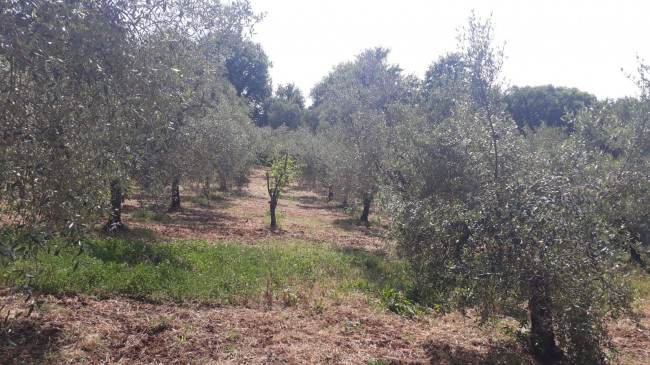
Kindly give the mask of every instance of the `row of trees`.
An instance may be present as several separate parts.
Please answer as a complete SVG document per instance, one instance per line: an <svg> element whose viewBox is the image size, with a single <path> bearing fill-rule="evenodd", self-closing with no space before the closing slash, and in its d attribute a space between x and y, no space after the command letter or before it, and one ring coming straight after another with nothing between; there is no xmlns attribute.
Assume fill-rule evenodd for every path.
<svg viewBox="0 0 650 365"><path fill-rule="evenodd" d="M400 253L412 263L417 283L410 294L415 299L449 309L477 309L484 321L497 314L517 318L525 331L518 332L539 359L552 361L562 356L575 363L597 363L606 361L610 347L604 317L631 314L631 292L619 276L627 258L644 264L649 246L650 151L648 66L640 65L638 81L641 97L604 102L576 89L547 86L504 89L500 76L504 49L494 46L492 22L471 17L459 36L459 49L433 63L423 80L403 75L399 67L387 62L388 51L380 48L364 51L352 61L338 65L311 92L313 104L305 113L310 121L287 136L294 154L307 164L303 177L319 182L330 191L329 195L346 204L356 201L362 205L361 221L367 221L373 201L387 213Z"/></svg>
<svg viewBox="0 0 650 365"><path fill-rule="evenodd" d="M223 188L246 184L248 172L255 160L256 133L252 121L255 98L230 81L245 70L230 65L250 43L245 38L260 18L253 13L247 0L228 3L177 0L149 1L68 0L55 2L10 0L0 4L0 108L4 111L0 123L0 175L3 183L0 199L3 221L1 245L3 260L12 259L20 252L32 252L55 236L63 236L74 242L100 220L107 219L106 230L121 229L121 207L125 192L135 186L148 201L176 209L180 207L180 182L200 181L208 190L213 181Z"/></svg>

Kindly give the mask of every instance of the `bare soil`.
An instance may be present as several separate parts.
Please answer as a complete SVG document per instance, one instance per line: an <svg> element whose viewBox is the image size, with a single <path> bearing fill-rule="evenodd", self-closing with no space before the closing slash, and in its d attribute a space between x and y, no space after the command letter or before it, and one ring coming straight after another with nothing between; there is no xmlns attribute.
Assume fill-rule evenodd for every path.
<svg viewBox="0 0 650 365"><path fill-rule="evenodd" d="M340 247L373 249L386 248L385 229L375 222L368 227L357 223L356 219L334 203L326 203L323 195L295 183L281 196L277 209L280 227L274 231L269 229L270 222L268 198L263 170L257 170L246 188L225 195L207 205L187 202L198 194L195 190L187 187L181 190L183 208L180 212L170 213L171 222L156 222L151 220L134 218L133 214L138 208L138 202L134 200L126 200L124 210L124 223L132 229L150 231L157 239L201 239L212 240L221 239L253 243L266 239L286 240L291 239L313 242L325 242Z"/></svg>
<svg viewBox="0 0 650 365"><path fill-rule="evenodd" d="M120 297L99 298L80 295L65 297L44 297L43 309L16 323L15 347L0 347L0 364L108 363L113 364L483 364L535 363L525 352L506 339L498 324L487 328L479 328L473 319L456 313L445 315L432 313L410 320L380 309L376 304L362 294L327 300L322 308L307 302L287 307L278 301L269 307L254 303L247 306L219 306L213 303L146 303ZM163 223L132 217L138 203L127 201L125 220L132 232L146 233L157 239L224 239L254 243L268 239L286 240L293 239L311 242L327 242L340 247L357 247L372 250L386 249L390 244L381 225L376 223L368 227L355 225L353 218L334 205L326 203L320 194L295 186L280 199L281 229L274 232L268 229L267 200L262 174L259 170L248 188L237 194L227 195L207 206L187 203L194 191L184 189L184 210L171 214L171 222ZM625 364L650 364L650 305L640 301L639 309L643 316L640 326L630 320L610 321L610 332L622 355L620 361ZM24 298L0 287L0 301L13 310L24 308Z"/></svg>

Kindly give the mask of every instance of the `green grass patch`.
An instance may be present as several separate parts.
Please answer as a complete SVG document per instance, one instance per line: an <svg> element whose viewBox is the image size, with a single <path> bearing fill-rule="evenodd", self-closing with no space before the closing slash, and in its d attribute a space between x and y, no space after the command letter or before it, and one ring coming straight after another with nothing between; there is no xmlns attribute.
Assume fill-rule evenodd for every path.
<svg viewBox="0 0 650 365"><path fill-rule="evenodd" d="M399 293L407 293L411 287L410 274L408 265L363 251L353 250L339 250L326 245L300 242L269 242L257 245L222 242L214 244L200 241L151 244L144 241L112 238L87 242L82 254L75 258L76 252L66 252L56 255L41 253L33 258L12 264L8 269L12 271L27 271L35 274L34 284L38 290L52 294L85 293L99 295L122 295L150 301L176 301L211 300L226 303L266 302L290 298L292 302L305 299L311 303L315 299L304 296L314 287L329 291L367 293L379 298L389 292L391 301Z"/></svg>
<svg viewBox="0 0 650 365"><path fill-rule="evenodd" d="M311 227L327 227L331 224L328 223L330 222L325 219L319 217L307 216L297 216L293 217L292 215L291 219L294 221L307 224Z"/></svg>
<svg viewBox="0 0 650 365"><path fill-rule="evenodd" d="M164 213L155 212L147 209L139 209L134 212L133 215L134 218L149 220L152 220L157 222L166 223L174 221L170 216Z"/></svg>
<svg viewBox="0 0 650 365"><path fill-rule="evenodd" d="M360 221L358 218L346 218L344 219L337 219L333 221L334 225L344 230L353 230L357 227L365 226L366 227L376 227L381 226L379 222L371 219L368 223Z"/></svg>
<svg viewBox="0 0 650 365"><path fill-rule="evenodd" d="M632 287L635 292L635 297L639 299L646 300L650 300L650 274L643 272L637 272L627 278L628 284Z"/></svg>
<svg viewBox="0 0 650 365"><path fill-rule="evenodd" d="M193 196L185 197L185 200L192 203L204 206L210 206L212 202L223 202L228 200L224 192L211 192L208 197L204 194L198 194Z"/></svg>

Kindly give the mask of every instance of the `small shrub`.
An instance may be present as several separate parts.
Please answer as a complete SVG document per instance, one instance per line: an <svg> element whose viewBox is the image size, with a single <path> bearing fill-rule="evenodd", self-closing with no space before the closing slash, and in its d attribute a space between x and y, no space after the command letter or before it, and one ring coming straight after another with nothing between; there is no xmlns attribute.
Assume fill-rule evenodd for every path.
<svg viewBox="0 0 650 365"><path fill-rule="evenodd" d="M283 304L287 307L294 307L298 305L299 303L299 296L287 289L286 288L283 292Z"/></svg>
<svg viewBox="0 0 650 365"><path fill-rule="evenodd" d="M324 302L323 298L317 298L319 299L314 299L313 305L312 307L316 312L320 314L324 312L325 308Z"/></svg>
<svg viewBox="0 0 650 365"><path fill-rule="evenodd" d="M174 220L168 215L164 213L155 212L147 209L139 209L133 213L133 217L135 218L147 220L151 220L162 223L168 223Z"/></svg>
<svg viewBox="0 0 650 365"><path fill-rule="evenodd" d="M392 312L404 317L411 318L423 312L421 308L416 304L407 298L400 292L396 291L393 289L388 288L386 289L382 289L379 293L379 301L382 306Z"/></svg>
<svg viewBox="0 0 650 365"><path fill-rule="evenodd" d="M367 364L370 365L388 365L389 363L385 361L376 359L374 358L372 358L367 361Z"/></svg>

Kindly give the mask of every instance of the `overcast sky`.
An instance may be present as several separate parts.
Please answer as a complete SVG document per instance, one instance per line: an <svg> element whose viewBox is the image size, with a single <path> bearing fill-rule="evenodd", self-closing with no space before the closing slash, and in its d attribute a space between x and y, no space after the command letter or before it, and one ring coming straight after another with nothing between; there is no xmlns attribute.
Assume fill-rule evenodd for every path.
<svg viewBox="0 0 650 365"><path fill-rule="evenodd" d="M650 0L585 1L579 0L545 0L541 1L513 0L449 0L445 1L403 0L250 0L255 12L266 12L266 17L255 29L254 41L261 43L273 64L271 71L274 86L294 82L305 94L337 64L351 60L364 49L380 46L391 49L390 62L401 66L406 73L413 73L422 77L428 66L440 56L457 48L457 28L466 25L472 8L481 19L492 15L498 44L505 43L506 58L502 73L507 85L552 85L574 87L593 93L601 99L635 95L635 86L626 78L622 68L627 72L635 73L637 55L650 61Z"/></svg>

